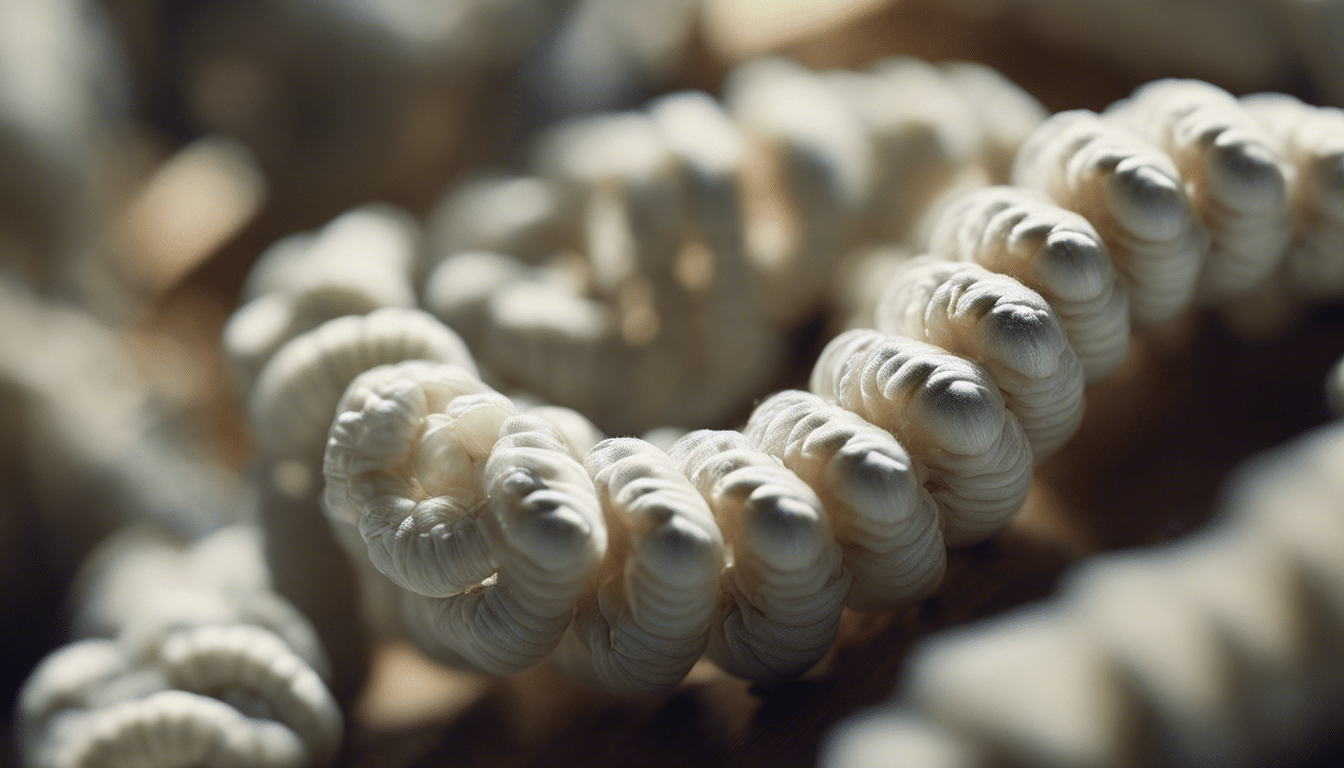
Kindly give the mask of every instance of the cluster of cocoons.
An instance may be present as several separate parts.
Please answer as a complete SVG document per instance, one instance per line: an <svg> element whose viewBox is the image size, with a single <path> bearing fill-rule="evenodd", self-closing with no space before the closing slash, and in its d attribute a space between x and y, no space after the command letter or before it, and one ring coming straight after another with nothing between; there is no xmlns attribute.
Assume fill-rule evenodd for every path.
<svg viewBox="0 0 1344 768"><path fill-rule="evenodd" d="M1295 751L1333 735L1331 717L1344 697L1340 663L1344 655L1344 519L1339 508L1341 467L1344 463L1344 425L1336 422L1263 456L1232 476L1222 517L1210 527L1185 540L1149 549L1096 556L1066 573L1057 598L929 638L914 650L892 702L842 723L823 748L821 764L829 767L919 764L931 766L1201 766L1258 765L1296 755Z"/></svg>
<svg viewBox="0 0 1344 768"><path fill-rule="evenodd" d="M700 94L668 95L641 112L567 121L539 141L534 176L477 180L455 190L435 214L426 258L400 216L384 209L352 212L317 234L284 240L258 267L229 339L258 328L254 342L230 345L240 370L259 370L248 400L265 473L303 467L301 501L278 504L271 536L317 552L337 570L344 558L380 632L403 633L436 659L495 673L513 673L547 659L571 677L621 693L661 690L677 682L703 653L730 673L762 681L804 673L832 644L841 609L885 610L931 594L943 579L947 547L972 545L999 532L1024 503L1035 465L1068 442L1082 421L1085 386L1113 374L1127 354L1131 330L1157 327L1198 302L1224 303L1265 282L1291 287L1291 255L1340 225L1330 211L1332 134L1255 116L1274 106L1328 122L1332 113L1271 96L1238 101L1206 83L1165 81L1146 86L1102 115L1079 111L1050 116L990 69L893 59L860 73L814 73L777 59L749 64L731 75L724 109ZM920 254L887 268L867 308L820 355L807 392L783 391L760 403L742 432L677 432L660 447L631 437L605 441L595 425L701 424L768 380L771 366L738 350L772 358L781 333L824 298L841 256L865 239L899 237ZM351 278L349 231L389 266L377 280ZM373 313L323 320L310 296L353 296ZM495 391L507 381L569 406L528 407ZM455 332L405 304L417 280L426 306L477 348L480 370ZM940 110L900 109L875 95L930 93ZM349 594L330 591L306 600L329 615ZM1012 118L997 122L983 104L1002 104ZM685 389L723 396L708 406ZM904 210L900 224L876 215Z"/></svg>
<svg viewBox="0 0 1344 768"><path fill-rule="evenodd" d="M76 584L75 632L84 638L50 653L30 675L18 697L16 724L19 751L26 767L51 768L138 765L161 767L188 765L312 768L333 764L342 738L343 717L323 678L330 669L316 636L303 615L269 589L256 528L236 527L221 530L187 547L144 529L128 528L107 540L86 564Z"/></svg>

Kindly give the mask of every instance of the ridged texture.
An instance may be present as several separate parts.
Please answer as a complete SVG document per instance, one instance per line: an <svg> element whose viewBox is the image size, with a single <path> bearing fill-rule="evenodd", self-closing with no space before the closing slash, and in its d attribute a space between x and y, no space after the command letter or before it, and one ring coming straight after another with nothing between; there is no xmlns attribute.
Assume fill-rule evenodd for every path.
<svg viewBox="0 0 1344 768"><path fill-rule="evenodd" d="M1210 233L1211 245L1197 289L1201 298L1211 302L1243 294L1267 276L1281 262L1293 225L1284 168L1266 133L1229 93L1211 84L1194 80L1167 79L1144 84L1128 99L1113 103L1103 115L1166 151L1179 170L1193 206Z"/></svg>
<svg viewBox="0 0 1344 768"><path fill-rule="evenodd" d="M1093 766L1248 766L1303 757L1294 750L1332 738L1344 689L1344 520L1338 501L1344 489L1344 424L1335 423L1250 462L1232 476L1222 517L1208 529L1169 545L1093 557L1064 576L1058 599L928 638L908 658L898 701L867 718L872 728L843 729L823 751L826 768L857 765L849 759L869 741L882 740L890 751L933 742L961 760L950 765Z"/></svg>
<svg viewBox="0 0 1344 768"><path fill-rule="evenodd" d="M1241 103L1247 111L1266 131L1272 145L1286 164L1289 198L1293 215L1293 236L1285 261L1285 273L1289 285L1295 293L1314 300L1331 299L1344 295L1344 211L1344 110L1330 107L1315 107L1283 94L1256 94L1242 98Z"/></svg>
<svg viewBox="0 0 1344 768"><path fill-rule="evenodd" d="M827 345L812 371L811 390L895 435L914 457L929 467L929 484L942 516L944 537L949 545L964 545L985 539L1001 529L1023 505L1032 477L1032 452L1017 415L1006 409L996 383L978 364L924 343L871 330L857 329L845 332Z"/></svg>
<svg viewBox="0 0 1344 768"><path fill-rule="evenodd" d="M606 551L606 528L592 482L555 429L541 419L524 415L505 421L481 473L481 484L488 506L482 520L499 569L493 576L461 593L440 599L407 593L403 598L403 624L422 648L447 661L462 660L473 668L496 674L507 674L532 667L549 655L570 623L578 597Z"/></svg>
<svg viewBox="0 0 1344 768"><path fill-rule="evenodd" d="M1164 152L1135 135L1106 123L1094 113L1077 110L1054 114L1022 146L1014 166L1013 183L1046 193L1059 205L1084 216L1102 236L1128 289L1131 318L1138 327L1149 327L1171 319L1190 304L1209 244L1208 230L1194 212L1178 169Z"/></svg>
<svg viewBox="0 0 1344 768"><path fill-rule="evenodd" d="M814 491L777 459L759 450L740 432L699 430L678 439L668 454L706 500L720 527L732 560L720 576L720 606L714 620L707 656L726 671L751 680L768 680L801 675L825 654L835 637L850 582L826 511Z"/></svg>
<svg viewBox="0 0 1344 768"><path fill-rule="evenodd" d="M743 432L765 452L776 457L815 491L830 519L852 581L845 601L849 607L866 611L882 610L931 594L941 582L946 568L946 553L937 504L924 486L928 475L923 463L913 458L892 434L835 405L829 404L813 393L791 390L773 394L756 408Z"/></svg>
<svg viewBox="0 0 1344 768"><path fill-rule="evenodd" d="M501 424L516 414L513 404L461 368L415 361L370 369L354 380L339 405L324 459L325 490L322 504L333 526L357 527L374 566L401 588L436 598L452 595L480 583L498 567L479 520L484 498L476 476L499 436Z"/></svg>
<svg viewBox="0 0 1344 768"><path fill-rule="evenodd" d="M146 654L109 640L83 640L55 651L40 662L20 691L16 721L20 755L26 768L96 768L206 766L210 768L322 768L333 763L343 734L341 711L315 672L274 633L255 626L235 624L191 627L172 633Z"/></svg>
<svg viewBox="0 0 1344 768"><path fill-rule="evenodd" d="M904 263L895 272L880 297L875 312L876 328L885 333L921 340L975 361L987 370L1002 393L1007 408L1019 417L1035 458L1038 463L1071 439L1083 417L1083 372L1056 313L1042 297L1010 276L994 273L974 263L943 260L935 256L921 256Z"/></svg>
<svg viewBox="0 0 1344 768"><path fill-rule="evenodd" d="M662 690L683 678L708 645L719 599L719 580L724 564L724 540L707 503L665 453L636 438L612 438L599 443L583 462L595 485L607 523L609 542L606 556L596 575L589 580L572 624L551 662L567 675L612 692L632 694Z"/></svg>
<svg viewBox="0 0 1344 768"><path fill-rule="evenodd" d="M347 316L332 320L286 343L272 358L262 372L248 402L249 421L261 451L271 456L309 459L320 456L340 398L354 377L378 365L421 359L456 365L475 375L476 367L461 337L431 316L418 310L387 308L362 316Z"/></svg>
<svg viewBox="0 0 1344 768"><path fill-rule="evenodd" d="M1054 308L1083 370L1084 380L1089 383L1099 381L1114 372L1125 358L1130 338L1128 295L1114 270L1108 249L1094 227L1084 217L1051 203L1043 194L1019 187L995 186L973 190L948 201L933 218L925 244L927 252L943 258L977 263L991 271L1011 276L1038 293Z"/></svg>

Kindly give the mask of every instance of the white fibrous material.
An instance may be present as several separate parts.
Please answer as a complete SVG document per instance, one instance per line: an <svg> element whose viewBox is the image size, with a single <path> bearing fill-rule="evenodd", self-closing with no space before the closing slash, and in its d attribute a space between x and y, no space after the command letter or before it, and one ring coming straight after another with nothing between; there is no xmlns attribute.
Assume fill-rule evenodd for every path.
<svg viewBox="0 0 1344 768"><path fill-rule="evenodd" d="M415 307L416 297L411 280L420 250L418 226L406 211L387 206L370 205L352 210L335 219L318 232L289 235L267 250L253 267L242 292L243 305L229 319L222 332L222 343L240 392L247 394L263 366L285 342L331 319L347 315L364 314L383 307Z"/></svg>
<svg viewBox="0 0 1344 768"><path fill-rule="evenodd" d="M828 73L825 78L860 122L874 147L874 190L865 213L876 239L903 239L931 201L948 188L961 185L978 186L990 181L980 161L987 140L975 106L954 89L937 66L913 57L894 57L879 60L862 73L837 71Z"/></svg>
<svg viewBox="0 0 1344 768"><path fill-rule="evenodd" d="M908 659L898 699L836 734L823 751L823 766L838 766L871 743L936 743L999 763L1028 766L1204 766L1253 765L1280 759L1335 732L1329 716L1344 700L1344 550L1344 519L1338 504L1344 460L1344 425L1332 424L1252 462L1232 476L1223 516L1206 531L1162 547L1092 558L1065 575L1058 599L928 638Z"/></svg>
<svg viewBox="0 0 1344 768"><path fill-rule="evenodd" d="M270 456L309 459L321 455L336 407L347 386L361 373L379 365L419 359L453 364L475 375L475 364L461 337L428 314L414 309L387 308L362 316L346 316L331 320L283 345L263 369L249 399L248 410L254 436L262 451Z"/></svg>
<svg viewBox="0 0 1344 768"><path fill-rule="evenodd" d="M812 393L793 390L773 394L756 408L744 430L746 436L765 452L777 458L815 491L822 503L843 552L845 569L852 579L845 601L849 607L870 612L887 609L931 594L941 582L946 568L946 551L937 504L925 486L929 474L923 463L913 458L891 433Z"/></svg>
<svg viewBox="0 0 1344 768"><path fill-rule="evenodd" d="M146 655L136 656L109 640L82 640L49 654L31 674L19 694L17 725L20 752L25 768L85 768L135 765L157 768L196 765L224 768L320 768L333 764L342 736L342 714L317 674L278 637L263 628L241 625L195 627L171 633Z"/></svg>
<svg viewBox="0 0 1344 768"><path fill-rule="evenodd" d="M1285 94L1255 94L1241 98L1241 103L1248 113L1264 127L1274 148L1286 165L1288 197L1293 215L1293 237L1284 262L1284 275L1291 292L1311 300L1329 300L1344 294L1344 259L1339 258L1344 249L1344 109L1311 106Z"/></svg>
<svg viewBox="0 0 1344 768"><path fill-rule="evenodd" d="M926 243L927 252L943 258L977 263L991 271L1011 276L1042 296L1056 312L1089 384L1100 380L1116 370L1128 351L1130 336L1127 295L1114 269L1107 248L1094 227L1084 217L1053 204L1041 194L1022 188L996 186L973 190L948 200L933 217Z"/></svg>
<svg viewBox="0 0 1344 768"><path fill-rule="evenodd" d="M828 344L811 372L810 388L824 399L834 402L895 435L914 457L928 466L928 484L939 507L944 536L949 545L960 546L983 540L1000 530L1022 507L1032 479L1032 449L1017 415L1007 409L992 376L978 364L925 343L872 330L856 329L842 334Z"/></svg>
<svg viewBox="0 0 1344 768"><path fill-rule="evenodd" d="M1209 245L1209 233L1192 206L1183 180L1173 161L1162 150L1082 109L1054 114L1023 144L1014 166L1013 183L1047 193L1058 205L1084 216L1101 235L1128 290L1131 318L1137 327L1149 327L1170 320L1190 304Z"/></svg>
<svg viewBox="0 0 1344 768"><path fill-rule="evenodd" d="M743 200L746 223L746 254L756 276L760 307L781 326L794 326L816 310L836 265L854 236L874 185L874 149L859 119L851 113L838 93L817 75L784 59L768 58L734 68L724 85L726 108L749 138Z"/></svg>
<svg viewBox="0 0 1344 768"><path fill-rule="evenodd" d="M835 637L850 582L828 516L815 492L776 458L759 450L740 432L701 430L689 433L674 444L668 455L705 498L718 521L731 562L721 573L721 603L713 625L707 656L723 669L754 681L787 678L802 674L826 653Z"/></svg>
<svg viewBox="0 0 1344 768"><path fill-rule="evenodd" d="M994 765L986 750L935 724L904 712L879 709L852 716L833 729L821 745L816 764L830 768L902 768L913 764L927 768L989 768Z"/></svg>
<svg viewBox="0 0 1344 768"><path fill-rule="evenodd" d="M1231 95L1216 86L1199 81L1167 79L1142 85L1130 98L1111 104L1104 116L1168 152L1180 172L1194 209L1209 230L1211 242L1198 289L1202 300L1219 301L1244 293L1266 277L1281 261L1293 225L1283 165L1267 134Z"/></svg>
<svg viewBox="0 0 1344 768"><path fill-rule="evenodd" d="M973 263L944 260L936 256L920 256L901 265L886 286L875 310L876 329L888 334L921 340L975 361L986 369L1001 392L1007 408L1017 415L1038 463L1066 443L1076 431L1083 417L1083 372L1056 313L1041 296L1008 275L997 274Z"/></svg>
<svg viewBox="0 0 1344 768"><path fill-rule="evenodd" d="M534 405L524 409L524 413L544 420L562 437L570 452L576 457L585 457L592 447L608 437L600 429L578 411L563 406L549 405Z"/></svg>
<svg viewBox="0 0 1344 768"><path fill-rule="evenodd" d="M539 417L518 414L512 403L457 367L414 362L372 369L353 382L342 400L326 451L324 506L334 527L356 531L376 569L409 594L401 594L403 626L427 653L443 660L499 674L521 671L543 660L560 640L586 582L606 550L606 531L593 485L560 433ZM344 543L357 540L352 535L339 535Z"/></svg>
<svg viewBox="0 0 1344 768"><path fill-rule="evenodd" d="M663 690L683 678L708 646L720 599L720 581L724 563L724 538L705 500L662 450L635 438L611 438L596 445L583 462L597 489L610 539L605 558L586 586L571 625L551 661L562 673L602 689L626 695Z"/></svg>

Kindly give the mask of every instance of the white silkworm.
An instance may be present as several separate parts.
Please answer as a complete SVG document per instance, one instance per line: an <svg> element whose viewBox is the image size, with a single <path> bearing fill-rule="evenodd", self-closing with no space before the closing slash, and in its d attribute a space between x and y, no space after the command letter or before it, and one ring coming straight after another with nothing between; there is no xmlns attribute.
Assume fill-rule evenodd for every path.
<svg viewBox="0 0 1344 768"><path fill-rule="evenodd" d="M707 656L724 670L747 679L768 680L791 677L803 673L825 654L834 639L850 584L826 511L811 488L773 457L757 449L741 432L701 430L687 434L674 444L668 454L707 501L721 529L732 561L722 570L720 606L713 625Z"/></svg>
<svg viewBox="0 0 1344 768"><path fill-rule="evenodd" d="M1245 109L1266 131L1275 150L1286 163L1289 199L1294 219L1294 235L1285 260L1286 275L1293 292L1311 299L1332 299L1344 293L1344 218L1344 110L1330 107L1313 107L1285 94L1253 94L1240 100Z"/></svg>
<svg viewBox="0 0 1344 768"><path fill-rule="evenodd" d="M997 186L973 190L955 197L942 207L931 223L925 247L929 253L946 258L977 263L994 272L1009 275L1040 294L1052 305L1078 358L1087 383L1099 381L1117 369L1128 350L1130 333L1128 297L1114 270L1109 253L1099 233L1084 217L1051 203L1044 195L1024 188Z"/></svg>
<svg viewBox="0 0 1344 768"><path fill-rule="evenodd" d="M1281 261L1291 233L1292 221L1282 163L1264 130L1250 117L1233 96L1213 85L1199 81L1167 79L1144 84L1128 99L1113 103L1103 115L1168 152L1179 170L1193 206L1209 230L1211 243L1197 290L1206 301L1218 301L1245 292L1263 279Z"/></svg>
<svg viewBox="0 0 1344 768"><path fill-rule="evenodd" d="M324 467L327 483L323 503L334 525L358 529L374 567L411 595L403 595L403 624L422 648L440 659L498 674L524 670L545 658L560 640L586 582L606 550L606 533L593 485L558 431L536 416L518 416L512 403L456 367L415 362L375 368L356 379L344 395L329 441Z"/></svg>
<svg viewBox="0 0 1344 768"><path fill-rule="evenodd" d="M1083 372L1056 313L1041 296L1008 275L996 274L976 264L943 260L935 256L921 256L899 266L878 301L875 312L876 328L886 333L921 340L976 361L987 370L1002 393L1007 408L1018 416L1032 449L1034 461L1038 463L1071 439L1083 417Z"/></svg>
<svg viewBox="0 0 1344 768"><path fill-rule="evenodd" d="M1104 122L1095 113L1077 110L1056 114L1042 124L1023 145L1014 164L1013 183L1044 192L1063 207L1085 216L1101 235L1128 287L1131 319L1142 328L1170 320L1190 303L1208 246L1209 233L1192 208L1180 172L1164 152L1128 132Z"/></svg>
<svg viewBox="0 0 1344 768"><path fill-rule="evenodd" d="M724 539L706 502L664 452L635 438L612 438L595 445L584 464L597 489L610 536L606 558L587 585L571 625L551 661L561 672L611 692L640 693L663 689L684 677L709 643L715 612L719 605L719 582L724 563Z"/></svg>
<svg viewBox="0 0 1344 768"><path fill-rule="evenodd" d="M843 333L827 345L813 369L810 389L895 435L914 457L929 466L929 481L942 518L944 536L949 545L966 545L994 535L1023 505L1032 477L1032 452L1017 415L1006 409L997 385L985 370L973 362L924 343L871 330L857 329Z"/></svg>
<svg viewBox="0 0 1344 768"><path fill-rule="evenodd" d="M892 434L811 393L792 390L774 394L757 406L743 432L765 452L778 458L817 493L829 517L852 581L845 603L850 607L867 611L882 610L932 593L942 580L947 563L937 504L924 486L929 474L922 463L913 459Z"/></svg>

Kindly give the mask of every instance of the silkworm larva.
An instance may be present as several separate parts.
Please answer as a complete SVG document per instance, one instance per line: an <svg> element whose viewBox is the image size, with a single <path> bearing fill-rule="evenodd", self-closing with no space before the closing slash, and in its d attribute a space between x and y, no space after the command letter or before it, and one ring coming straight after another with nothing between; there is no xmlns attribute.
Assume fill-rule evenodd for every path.
<svg viewBox="0 0 1344 768"><path fill-rule="evenodd" d="M924 487L928 471L890 433L809 392L790 390L771 395L755 409L743 433L764 451L778 458L816 492L829 516L852 580L846 603L849 607L867 611L881 610L931 594L941 582L946 568L946 552L936 501Z"/></svg>
<svg viewBox="0 0 1344 768"><path fill-rule="evenodd" d="M576 602L607 548L606 528L592 482L559 434L541 418L525 415L511 418L503 424L481 472L481 489L489 509L481 517L498 571L478 585L458 594L441 598L405 594L402 613L408 629L421 647L450 662L464 661L472 667L496 674L512 673L536 665L554 649L571 620Z"/></svg>
<svg viewBox="0 0 1344 768"><path fill-rule="evenodd" d="M1047 193L1058 205L1085 216L1102 236L1129 291L1131 319L1141 328L1168 321L1190 304L1209 243L1208 230L1195 214L1178 170L1166 153L1128 132L1103 122L1095 113L1077 110L1059 113L1046 120L1024 144L1014 165L1013 183Z"/></svg>
<svg viewBox="0 0 1344 768"><path fill-rule="evenodd" d="M833 643L850 583L826 513L815 492L777 459L759 450L739 432L700 430L678 439L668 455L706 499L721 529L732 561L722 571L720 608L713 625L707 656L723 669L748 679L767 680L797 676L815 664Z"/></svg>
<svg viewBox="0 0 1344 768"><path fill-rule="evenodd" d="M944 260L935 256L921 256L899 266L879 300L875 313L876 327L886 333L921 340L976 361L988 371L1001 392L1007 408L1017 415L1033 450L1034 461L1039 462L1072 438L1083 417L1083 373L1056 313L1042 297L1010 276L994 273L976 264Z"/></svg>
<svg viewBox="0 0 1344 768"><path fill-rule="evenodd" d="M1344 111L1337 108L1311 106L1284 94L1256 94L1243 97L1242 104L1254 119L1265 128L1276 151L1286 162L1289 198L1294 217L1294 235L1285 260L1287 278L1294 292L1312 299L1331 299L1344 294L1344 205Z"/></svg>
<svg viewBox="0 0 1344 768"><path fill-rule="evenodd" d="M705 501L665 453L635 438L611 438L596 445L584 462L601 501L610 537L606 556L597 573L588 582L569 629L551 661L563 673L611 692L640 693L664 689L682 679L707 647L718 602L720 576L724 563L723 538Z"/></svg>
<svg viewBox="0 0 1344 768"><path fill-rule="evenodd" d="M1203 299L1216 301L1248 291L1280 263L1293 228L1282 162L1264 131L1228 92L1208 83L1194 80L1165 79L1148 83L1138 88L1130 98L1111 105L1104 115L1169 153L1184 180L1192 205L1209 230L1211 243L1198 289Z"/></svg>
<svg viewBox="0 0 1344 768"><path fill-rule="evenodd" d="M1053 306L1083 369L1085 381L1091 383L1103 379L1118 368L1128 350L1130 334L1129 305L1126 292L1113 267L1108 249L1094 227L1084 217L1054 204L1041 193L1019 187L997 186L973 190L957 196L941 207L930 226L926 246L929 253L951 259L977 263L991 271L1009 275L1040 294Z"/></svg>
<svg viewBox="0 0 1344 768"><path fill-rule="evenodd" d="M949 546L972 544L993 535L1023 506L1032 478L1032 452L1017 415L1006 409L996 383L980 365L924 343L871 330L857 329L843 333L825 347L811 375L812 390L895 435L914 457L929 466L929 480L943 520L943 532Z"/></svg>

